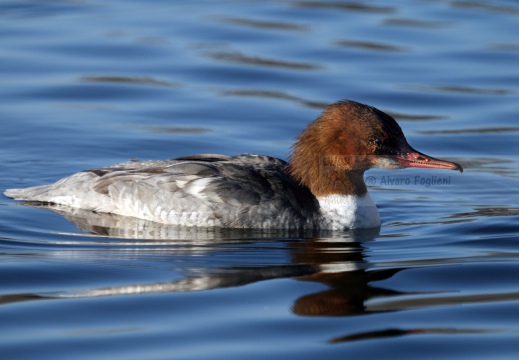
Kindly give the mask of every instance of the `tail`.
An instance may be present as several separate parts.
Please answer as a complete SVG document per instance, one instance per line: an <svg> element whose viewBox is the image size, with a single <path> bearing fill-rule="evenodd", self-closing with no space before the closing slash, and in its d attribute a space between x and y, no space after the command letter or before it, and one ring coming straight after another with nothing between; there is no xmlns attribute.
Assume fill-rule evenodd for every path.
<svg viewBox="0 0 519 360"><path fill-rule="evenodd" d="M17 189L6 189L4 193L5 196L12 198L16 200L39 201L46 201L44 200L40 200L42 195L47 194L50 189L51 185L42 185L40 186L36 186L27 188Z"/></svg>

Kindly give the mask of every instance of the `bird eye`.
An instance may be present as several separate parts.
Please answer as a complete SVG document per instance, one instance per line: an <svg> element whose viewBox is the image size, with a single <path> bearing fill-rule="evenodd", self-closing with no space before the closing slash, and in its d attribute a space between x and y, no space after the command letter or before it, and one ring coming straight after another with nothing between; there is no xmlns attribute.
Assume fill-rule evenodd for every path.
<svg viewBox="0 0 519 360"><path fill-rule="evenodd" d="M378 138L376 138L371 141L375 142L377 145L381 145L382 143L382 139Z"/></svg>

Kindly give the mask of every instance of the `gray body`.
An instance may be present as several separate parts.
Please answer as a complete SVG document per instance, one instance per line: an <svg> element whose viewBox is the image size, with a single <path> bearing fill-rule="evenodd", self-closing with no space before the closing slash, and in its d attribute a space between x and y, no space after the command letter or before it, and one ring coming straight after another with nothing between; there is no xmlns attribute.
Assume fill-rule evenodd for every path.
<svg viewBox="0 0 519 360"><path fill-rule="evenodd" d="M162 161L132 161L104 168L86 170L63 179L53 184L20 189L6 190L5 195L18 200L45 202L65 205L92 211L119 214L173 225L238 228L250 228L309 229L319 227L319 202L306 186L301 185L288 174L286 161L263 155L244 154L233 157L218 155L197 155Z"/></svg>

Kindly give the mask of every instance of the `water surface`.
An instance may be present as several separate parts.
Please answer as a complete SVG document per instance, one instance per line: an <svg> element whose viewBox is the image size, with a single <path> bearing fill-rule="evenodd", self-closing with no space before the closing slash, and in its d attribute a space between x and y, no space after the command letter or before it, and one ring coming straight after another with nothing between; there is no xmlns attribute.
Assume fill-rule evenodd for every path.
<svg viewBox="0 0 519 360"><path fill-rule="evenodd" d="M428 154L461 162L465 173L414 169L398 171L369 170L365 176L384 223L380 229L352 232L300 232L179 229L131 219L19 203L0 196L0 353L7 358L103 358L148 359L231 358L396 358L511 359L519 353L519 224L518 165L519 7L514 1L275 1L123 1L5 1L0 4L0 57L1 189L44 184L83 170L133 159L164 159L198 153L263 153L287 159L293 139L329 103L348 98L373 105L395 116L412 146Z"/></svg>

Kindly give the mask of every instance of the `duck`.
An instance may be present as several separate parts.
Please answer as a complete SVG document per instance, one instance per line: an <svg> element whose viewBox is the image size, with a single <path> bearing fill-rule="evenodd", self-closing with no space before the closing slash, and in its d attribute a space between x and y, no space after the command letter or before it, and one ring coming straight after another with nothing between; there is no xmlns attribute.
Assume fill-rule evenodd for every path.
<svg viewBox="0 0 519 360"><path fill-rule="evenodd" d="M379 212L368 192L363 173L372 168L393 169L411 168L438 169L464 171L460 164L431 157L415 150L408 143L400 127L393 117L374 107L351 100L342 100L330 105L300 133L292 147L288 162L271 156L255 154L243 154L232 156L213 154L197 154L166 160L132 160L116 165L82 171L50 184L18 189L7 189L4 193L7 197L28 202L48 203L97 212L133 217L165 224L192 227L271 229L351 230L381 227Z"/></svg>

